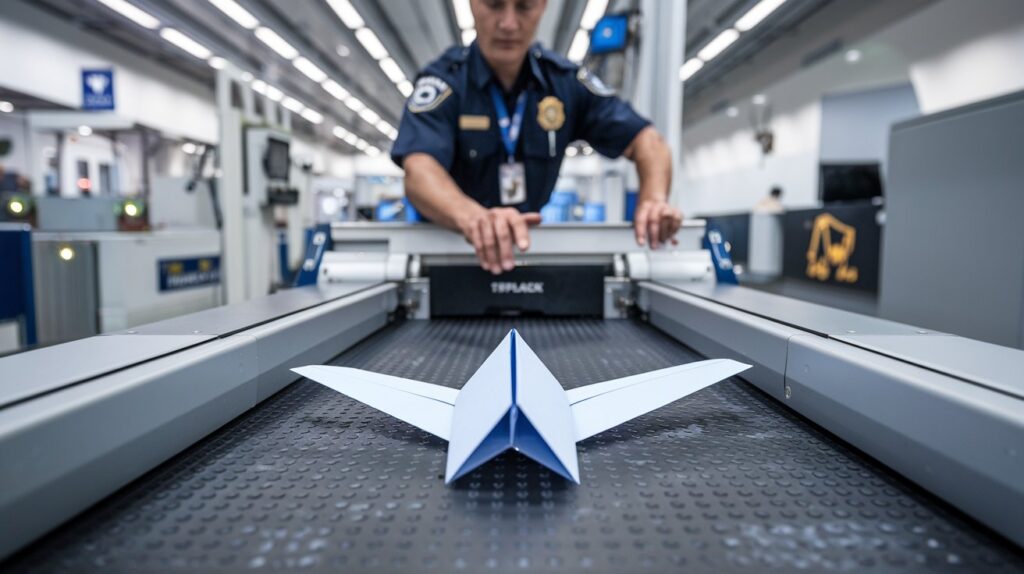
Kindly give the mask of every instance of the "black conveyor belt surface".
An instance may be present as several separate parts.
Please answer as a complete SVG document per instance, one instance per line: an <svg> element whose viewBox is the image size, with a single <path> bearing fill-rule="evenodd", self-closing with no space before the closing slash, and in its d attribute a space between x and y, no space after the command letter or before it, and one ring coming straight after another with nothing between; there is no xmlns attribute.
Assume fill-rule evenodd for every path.
<svg viewBox="0 0 1024 574"><path fill-rule="evenodd" d="M505 454L449 487L443 481L447 443L311 382L297 382L19 554L3 568L7 571L222 571L294 568L333 572L576 571L695 571L1018 572L1024 568L1019 550L790 412L740 380L729 380L579 444L582 486L575 486L517 454ZM513 325L567 388L696 360L702 358L645 324L622 320L496 320L412 321L384 329L337 358L333 363L460 387Z"/></svg>

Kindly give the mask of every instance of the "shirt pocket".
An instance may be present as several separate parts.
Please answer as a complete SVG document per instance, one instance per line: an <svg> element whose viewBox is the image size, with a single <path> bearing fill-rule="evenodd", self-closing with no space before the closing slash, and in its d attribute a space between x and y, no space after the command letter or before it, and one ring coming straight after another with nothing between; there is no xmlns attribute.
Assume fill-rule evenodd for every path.
<svg viewBox="0 0 1024 574"><path fill-rule="evenodd" d="M525 157L527 186L529 200L533 209L537 209L547 202L550 193L556 184L565 147L568 143L563 140L567 135L565 128L555 131L555 142L554 153L552 157L550 137L547 132L533 125L533 129L525 130L522 150Z"/></svg>
<svg viewBox="0 0 1024 574"><path fill-rule="evenodd" d="M501 137L495 130L460 130L458 138L459 148L459 156L463 163L470 167L475 164L482 165L491 162L498 161L497 155L499 150L498 143Z"/></svg>

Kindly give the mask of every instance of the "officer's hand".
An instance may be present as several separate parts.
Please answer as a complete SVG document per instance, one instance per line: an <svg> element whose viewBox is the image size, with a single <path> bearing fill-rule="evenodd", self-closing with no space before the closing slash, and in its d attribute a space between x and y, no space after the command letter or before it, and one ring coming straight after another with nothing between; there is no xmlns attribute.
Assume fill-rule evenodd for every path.
<svg viewBox="0 0 1024 574"><path fill-rule="evenodd" d="M467 216L459 225L460 230L468 242L473 245L482 268L496 275L504 271L511 271L514 267L514 247L518 247L521 252L529 249L529 235L528 228L541 222L540 213L521 213L515 208L494 208L488 209L481 207Z"/></svg>
<svg viewBox="0 0 1024 574"><path fill-rule="evenodd" d="M663 243L671 241L673 245L678 243L674 236L681 226L683 218L681 211L662 200L648 200L640 203L636 209L634 219L635 234L637 243L641 246L648 242L652 248L656 249Z"/></svg>

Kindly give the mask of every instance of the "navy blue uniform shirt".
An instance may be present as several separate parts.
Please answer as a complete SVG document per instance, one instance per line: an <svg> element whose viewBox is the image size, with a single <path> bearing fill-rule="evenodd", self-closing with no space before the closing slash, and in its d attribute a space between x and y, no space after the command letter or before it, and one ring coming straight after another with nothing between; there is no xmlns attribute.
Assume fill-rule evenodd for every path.
<svg viewBox="0 0 1024 574"><path fill-rule="evenodd" d="M469 47L453 47L420 72L402 117L398 136L391 153L393 161L401 167L406 155L419 152L432 156L449 172L461 190L485 207L501 207L499 187L499 164L507 160L490 91L490 82L498 82L475 42ZM525 164L527 200L516 207L522 211L538 211L547 201L556 183L565 150L571 142L583 139L602 155L614 158L621 155L639 132L650 123L610 91L599 79L560 55L535 44L529 51L520 78L511 94L504 94L511 115L519 89L527 91L526 110L514 160ZM547 128L555 126L555 147L551 149ZM548 118L537 117L540 102ZM560 106L564 119L558 122Z"/></svg>

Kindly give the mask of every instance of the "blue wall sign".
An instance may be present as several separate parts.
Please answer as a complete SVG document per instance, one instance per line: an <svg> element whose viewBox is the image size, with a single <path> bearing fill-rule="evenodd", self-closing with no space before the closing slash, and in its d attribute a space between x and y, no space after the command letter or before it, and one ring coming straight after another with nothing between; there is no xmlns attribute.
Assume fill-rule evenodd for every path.
<svg viewBox="0 0 1024 574"><path fill-rule="evenodd" d="M213 256L177 259L162 259L158 261L158 286L160 292L171 291L220 284L220 256Z"/></svg>
<svg viewBox="0 0 1024 574"><path fill-rule="evenodd" d="M706 228L706 233L702 242L704 247L710 251L711 256L715 269L717 284L738 284L738 280L733 265L731 258L725 244L725 240L720 229L715 224L709 224Z"/></svg>
<svg viewBox="0 0 1024 574"><path fill-rule="evenodd" d="M96 111L111 111L115 109L113 73L113 69L83 69L82 74L82 109Z"/></svg>

